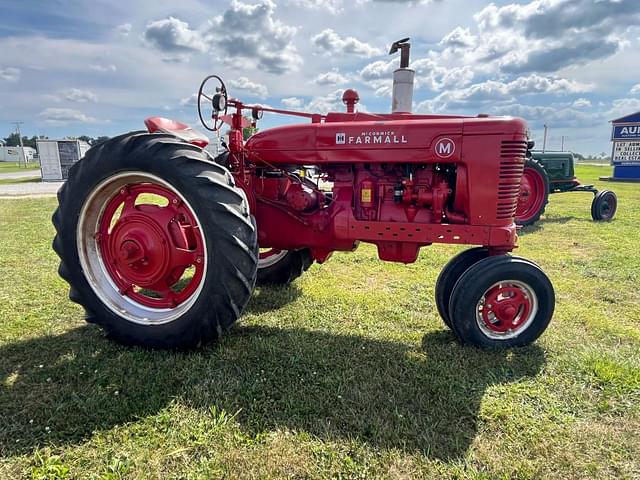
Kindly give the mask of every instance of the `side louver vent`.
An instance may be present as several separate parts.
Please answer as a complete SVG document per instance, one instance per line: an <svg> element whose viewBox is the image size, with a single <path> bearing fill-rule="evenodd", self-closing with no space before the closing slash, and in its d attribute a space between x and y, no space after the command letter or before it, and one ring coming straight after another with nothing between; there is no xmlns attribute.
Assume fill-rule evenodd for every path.
<svg viewBox="0 0 640 480"><path fill-rule="evenodd" d="M501 145L499 176L497 211L497 219L506 219L514 217L518 199L521 179L523 172L527 149L527 141L503 141Z"/></svg>

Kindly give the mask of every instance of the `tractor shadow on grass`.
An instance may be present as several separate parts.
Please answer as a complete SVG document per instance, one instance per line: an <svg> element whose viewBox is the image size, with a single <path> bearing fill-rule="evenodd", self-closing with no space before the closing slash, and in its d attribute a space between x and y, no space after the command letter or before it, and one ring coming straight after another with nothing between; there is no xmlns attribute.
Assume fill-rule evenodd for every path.
<svg viewBox="0 0 640 480"><path fill-rule="evenodd" d="M563 225L571 221L590 221L590 219L585 219L581 217L569 216L562 216L558 217L546 217L531 225L523 227L518 231L518 235L522 236L533 233L543 230L546 224L559 224Z"/></svg>
<svg viewBox="0 0 640 480"><path fill-rule="evenodd" d="M329 441L357 440L381 449L398 448L446 461L463 457L477 433L480 404L488 387L537 375L545 361L543 351L535 345L507 352L483 351L459 346L447 331L426 334L421 345L296 329L239 326L219 344L193 353L161 352L122 347L105 340L97 327L85 326L60 335L32 339L0 346L0 455L29 454L34 448L46 445L59 446L83 442L96 432L155 415L174 402L207 412L214 406L230 413L241 411L235 419L246 434L253 435L279 428L305 431Z"/></svg>
<svg viewBox="0 0 640 480"><path fill-rule="evenodd" d="M279 309L296 300L302 293L302 289L294 283L284 285L276 285L256 286L253 292L250 300L245 310L246 313L260 314Z"/></svg>

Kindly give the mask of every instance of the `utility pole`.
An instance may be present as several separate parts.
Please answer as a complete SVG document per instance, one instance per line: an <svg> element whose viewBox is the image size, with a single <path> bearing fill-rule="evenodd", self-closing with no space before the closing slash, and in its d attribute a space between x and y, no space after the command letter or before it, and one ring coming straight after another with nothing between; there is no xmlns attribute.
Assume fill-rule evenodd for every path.
<svg viewBox="0 0 640 480"><path fill-rule="evenodd" d="M547 136L548 127L545 123L544 126L544 131L543 144L542 153L545 153L546 148Z"/></svg>
<svg viewBox="0 0 640 480"><path fill-rule="evenodd" d="M564 151L564 145L565 139L565 135L562 135L561 138L561 151Z"/></svg>
<svg viewBox="0 0 640 480"><path fill-rule="evenodd" d="M24 162L25 168L27 167L26 157L21 133L20 129L20 125L24 123L25 122L19 121L15 121L17 122L12 122L16 127L17 134L18 134L21 151L21 155ZM20 165L20 159L19 157L18 164L18 168Z"/></svg>

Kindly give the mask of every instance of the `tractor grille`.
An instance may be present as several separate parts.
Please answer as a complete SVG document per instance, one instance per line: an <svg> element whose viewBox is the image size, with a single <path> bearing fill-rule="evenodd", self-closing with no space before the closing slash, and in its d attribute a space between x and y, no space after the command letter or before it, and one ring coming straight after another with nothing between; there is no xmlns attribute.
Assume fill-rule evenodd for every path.
<svg viewBox="0 0 640 480"><path fill-rule="evenodd" d="M514 217L518 199L521 179L523 172L527 149L527 141L503 141L501 145L499 175L497 210L497 219L509 219Z"/></svg>

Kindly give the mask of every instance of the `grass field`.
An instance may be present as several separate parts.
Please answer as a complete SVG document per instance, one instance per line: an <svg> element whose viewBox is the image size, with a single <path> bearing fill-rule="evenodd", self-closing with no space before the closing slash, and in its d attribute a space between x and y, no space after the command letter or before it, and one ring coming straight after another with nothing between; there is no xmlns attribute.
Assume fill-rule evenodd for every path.
<svg viewBox="0 0 640 480"><path fill-rule="evenodd" d="M26 168L23 164L20 165L16 162L0 162L0 173L6 173L21 172L27 170L35 170L40 168L40 165L37 163L32 163L28 164Z"/></svg>
<svg viewBox="0 0 640 480"><path fill-rule="evenodd" d="M23 177L19 178L14 178L4 179L0 178L0 185L16 184L41 182L41 177Z"/></svg>
<svg viewBox="0 0 640 480"><path fill-rule="evenodd" d="M530 347L504 352L481 351L458 345L439 320L433 300L433 284L443 264L461 248L444 245L423 249L418 262L409 266L379 262L372 247L364 245L354 254L336 254L326 265L316 265L290 288L257 290L240 323L220 343L191 354L146 351L121 347L105 340L97 327L85 325L81 309L67 300L67 285L56 276L57 259L50 247L55 199L0 200L0 319L0 478L482 478L640 478L640 253L640 185L600 183L619 193L619 213L612 223L596 224L590 220L591 194L580 193L553 195L542 222L522 232L518 254L538 262L554 281L557 298L555 319L541 339ZM578 173L583 182L592 182L610 169L580 166Z"/></svg>

